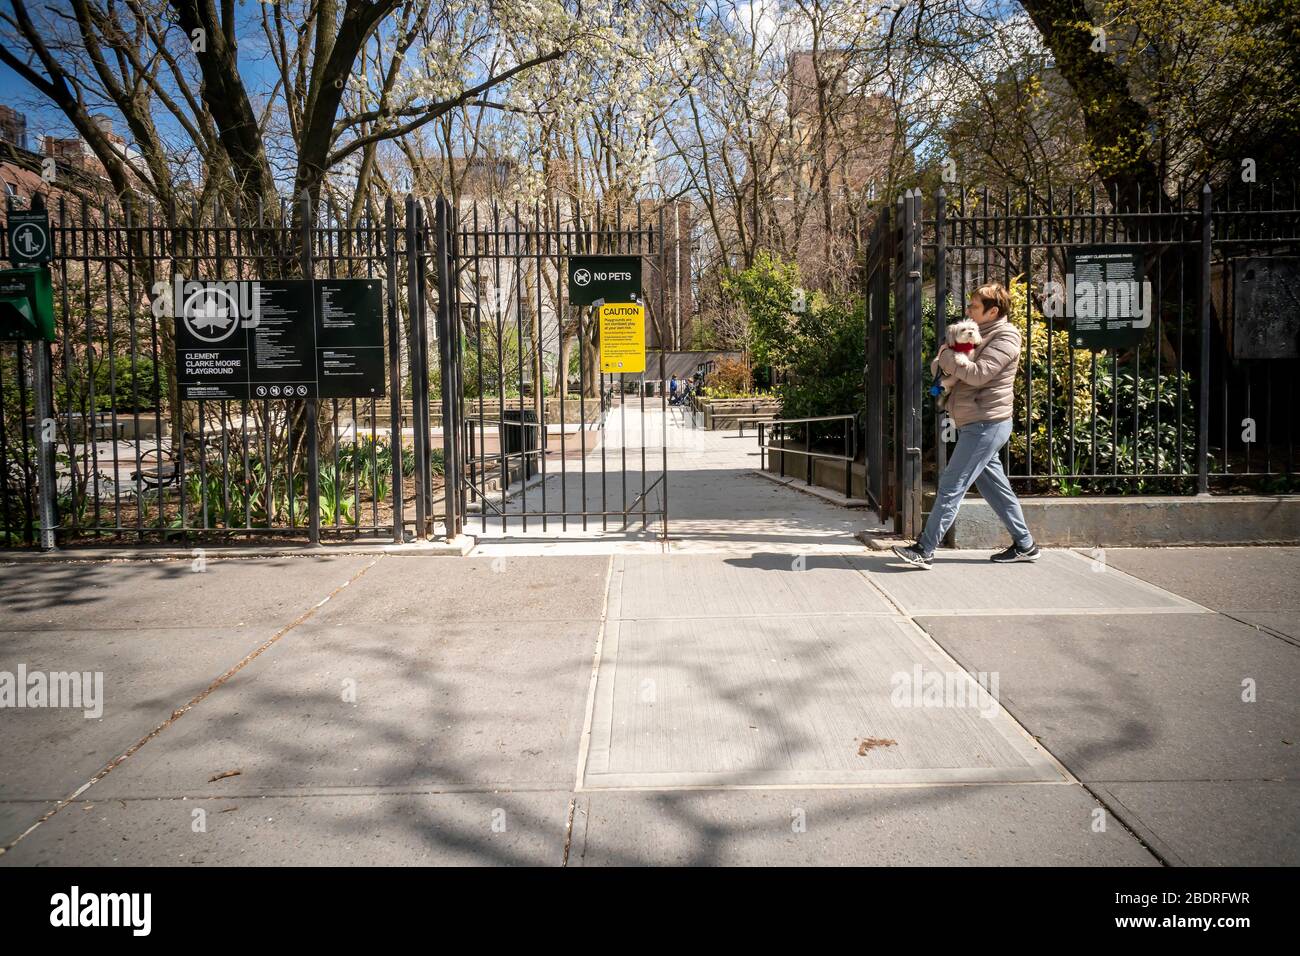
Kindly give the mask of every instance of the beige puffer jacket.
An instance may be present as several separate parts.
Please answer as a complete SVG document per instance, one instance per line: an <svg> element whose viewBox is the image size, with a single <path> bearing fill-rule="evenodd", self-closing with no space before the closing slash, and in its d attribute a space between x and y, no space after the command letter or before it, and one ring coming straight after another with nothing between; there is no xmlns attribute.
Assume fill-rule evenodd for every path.
<svg viewBox="0 0 1300 956"><path fill-rule="evenodd" d="M959 367L951 350L941 350L938 361L941 369L958 377L945 404L955 427L960 428L971 423L1004 421L1012 418L1014 405L1014 387L1021 351L1021 338L1017 328L1004 318L980 326L982 342L971 354L973 365L967 368Z"/></svg>

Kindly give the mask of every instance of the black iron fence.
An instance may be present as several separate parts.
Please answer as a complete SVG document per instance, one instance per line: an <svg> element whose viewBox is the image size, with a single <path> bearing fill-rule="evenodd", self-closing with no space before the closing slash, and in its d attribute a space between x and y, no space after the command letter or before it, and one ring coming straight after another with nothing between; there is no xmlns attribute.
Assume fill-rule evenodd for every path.
<svg viewBox="0 0 1300 956"><path fill-rule="evenodd" d="M609 415L611 377L598 372L592 311L564 302L563 262L575 253L633 253L654 266L664 256L660 223L582 216L571 210L467 210L427 223L423 202L367 208L355 217L291 209L135 210L62 200L51 211L57 342L0 344L0 546L32 545L44 523L57 525L59 542L392 536L432 533L443 455L434 440L435 424L456 423L443 437L456 494L443 500L447 528L461 527L471 502L506 528L502 491L514 457L528 470L560 469L556 495L518 509L539 522L661 516L654 491L644 437L629 444L624 430L616 469L601 459L599 500L588 498L587 402ZM1025 345L1005 469L1022 494L1295 492L1300 320L1300 216L1294 192L1255 188L1219 195L1203 192L1128 211L1099 191L1044 198L963 190L935 196L928 219L920 193L910 193L878 219L867 253L866 444L868 497L902 526L919 522L921 476L942 467L952 432L924 394L925 364L970 291L991 278L1008 285ZM383 287L386 398L180 401L174 379L174 324L158 293L177 276L230 280L302 276L377 279ZM1146 310L1140 336L1118 347L1079 347L1060 295L1077 254L1102 247L1136 252ZM53 447L54 515L41 518L39 441ZM52 416L38 415L34 392L46 354L52 364ZM450 347L433 363L427 313L440 303L438 348ZM470 416L479 419L474 452L467 455ZM562 393L558 405L542 400L548 381ZM496 447L485 446L488 417L496 421ZM485 479L490 470L501 478L489 501ZM554 348L542 344L544 323L554 330ZM611 500L605 478L617 474L618 494ZM664 303L649 300L651 315L663 319ZM652 421L642 406L633 421Z"/></svg>
<svg viewBox="0 0 1300 956"><path fill-rule="evenodd" d="M1008 475L1023 494L1300 492L1296 476L1295 380L1300 370L1299 215L1294 191L1255 187L1215 195L1209 189L1127 210L1100 190L1039 198L965 190L935 196L931 217L921 219L924 283L932 291L922 359L927 364L946 324L959 316L969 293L985 281L998 281L1012 290L1012 320L1023 334L1024 350L1015 399L1015 429L1003 457ZM1071 329L1077 282L1071 263L1097 250L1136 254L1134 314L1138 328L1127 343L1082 348ZM926 397L928 463L942 468L952 430Z"/></svg>
<svg viewBox="0 0 1300 956"><path fill-rule="evenodd" d="M418 430L404 444L398 414L405 381L421 376L423 348L419 317L406 308L405 279L416 270L409 235L413 204L367 209L351 223L329 209L314 217L291 209L138 210L62 200L50 208L57 342L0 344L0 443L0 546L31 545L39 539L37 441L53 443L57 543L200 540L288 538L313 540L360 535L402 537L430 514L437 462ZM389 417L378 399L317 399L180 400L174 372L174 321L166 291L177 276L211 281L303 277L382 280ZM53 375L53 420L38 417L32 389L34 360L47 348ZM405 518L419 504L415 526Z"/></svg>
<svg viewBox="0 0 1300 956"><path fill-rule="evenodd" d="M566 301L566 267L571 254L641 256L656 294L644 300L650 321L663 322L666 312L662 209L635 207L628 222L618 209L569 207L520 209L473 201L456 211L446 200L409 198L347 215L328 208L142 210L61 200L50 209L56 342L0 342L0 548L56 544L389 538L398 542L440 530L456 534L476 506L481 529L512 512L541 527L658 521L667 527L666 439L651 440L646 427L665 428L664 399L632 411L625 396L614 409L615 375L600 371L596 310ZM185 399L177 382L174 283L177 278L209 281L374 279L381 290L385 376L383 396L340 399L268 394L248 399ZM507 486L555 468L555 482L524 487L516 504ZM39 408L35 393L41 369L52 371L50 408ZM51 449L53 477L40 478L43 450ZM617 444L601 428L618 411ZM0 258L9 253L0 227Z"/></svg>
<svg viewBox="0 0 1300 956"><path fill-rule="evenodd" d="M941 471L957 432L927 392L928 366L947 324L959 318L969 295L985 282L998 281L1011 290L1011 320L1022 333L1023 349L1014 402L1014 432L1003 453L1005 470L1020 493L1040 495L1298 493L1296 381L1300 374L1300 218L1295 191L1253 187L1217 195L1208 189L1128 210L1100 190L1041 197L963 190L935 195L927 218L920 191L910 191L878 215L868 243L864 291L867 312L865 445L868 498L906 536L919 530L924 479ZM1105 255L1125 263L1132 280L1120 299L1095 304L1103 312L1128 315L1127 329L1099 332L1092 314L1082 315L1080 261L1092 267Z"/></svg>

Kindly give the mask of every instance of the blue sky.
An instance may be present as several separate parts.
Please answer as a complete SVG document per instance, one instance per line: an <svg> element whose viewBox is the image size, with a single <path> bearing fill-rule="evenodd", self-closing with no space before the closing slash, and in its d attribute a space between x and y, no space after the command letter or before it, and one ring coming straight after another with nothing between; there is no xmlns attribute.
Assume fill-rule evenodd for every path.
<svg viewBox="0 0 1300 956"><path fill-rule="evenodd" d="M59 109L51 104L33 87L6 65L0 63L0 101L26 114L28 122L28 148L35 149L37 145L37 137L43 134L63 131L70 128ZM33 109L33 101L43 101L48 105L37 105Z"/></svg>
<svg viewBox="0 0 1300 956"><path fill-rule="evenodd" d="M33 86L7 65L0 63L0 102L25 114L28 122L28 148L37 150L39 137L43 135L71 136L74 131L63 113ZM259 4L240 3L238 8L250 22L241 24L238 29L241 73L247 78L250 92L270 86L274 66L265 55L265 44L260 24ZM29 13L36 21L44 8L64 5L67 0L27 0ZM156 107L153 119L165 133L169 126L174 126L165 110ZM107 113L113 117L117 134L126 136L127 132L116 109L108 109ZM10 0L0 0L0 8L11 9ZM20 58L24 53L23 48L8 47ZM45 75L37 63L37 72Z"/></svg>

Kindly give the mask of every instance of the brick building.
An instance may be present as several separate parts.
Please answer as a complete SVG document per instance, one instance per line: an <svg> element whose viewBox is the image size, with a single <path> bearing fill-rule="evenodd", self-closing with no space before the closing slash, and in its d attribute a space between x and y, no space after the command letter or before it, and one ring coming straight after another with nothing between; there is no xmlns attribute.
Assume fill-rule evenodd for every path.
<svg viewBox="0 0 1300 956"><path fill-rule="evenodd" d="M765 208L761 242L796 260L806 283L817 288L851 273L858 256L858 237L862 236L889 186L895 139L893 102L888 96L852 86L843 51L823 50L815 57L811 51L797 51L788 58L785 78L787 113L783 124L770 130L771 139L758 153L772 158L772 166L762 171L758 185ZM756 187L754 170L748 170L741 189L751 194Z"/></svg>
<svg viewBox="0 0 1300 956"><path fill-rule="evenodd" d="M9 106L0 103L0 181L7 201L12 200L19 208L29 208L34 196L40 194L52 212L62 199L73 205L87 199L95 207L106 191L111 191L104 167L80 137L40 136L35 150L29 147L27 117ZM110 141L126 155L129 151L126 142L111 132L111 124L107 117L96 117L96 121L108 135Z"/></svg>

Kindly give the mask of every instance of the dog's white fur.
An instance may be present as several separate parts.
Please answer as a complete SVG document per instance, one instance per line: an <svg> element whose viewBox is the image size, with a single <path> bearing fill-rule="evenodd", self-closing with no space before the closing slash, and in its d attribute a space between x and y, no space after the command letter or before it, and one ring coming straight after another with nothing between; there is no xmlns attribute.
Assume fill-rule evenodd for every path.
<svg viewBox="0 0 1300 956"><path fill-rule="evenodd" d="M945 337L949 347L967 343L977 347L983 343L977 323L969 319L963 319L947 326ZM945 374L940 382L943 391L936 401L937 407L942 408L953 386L958 380L954 374ZM954 351L954 358L958 366L965 368L973 364L970 352ZM937 354L931 365L932 376L939 374L939 364Z"/></svg>

